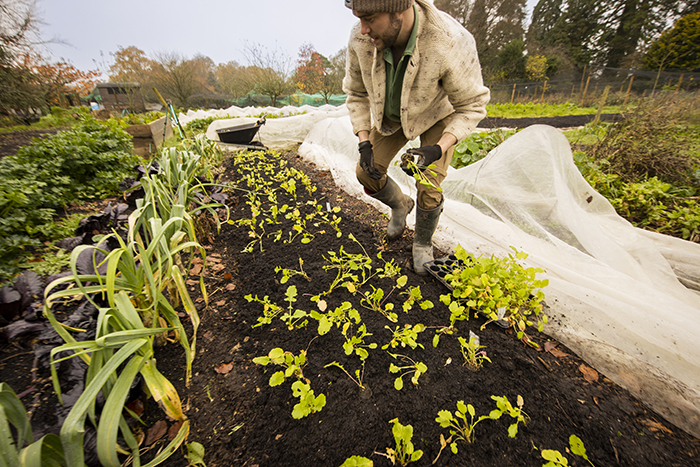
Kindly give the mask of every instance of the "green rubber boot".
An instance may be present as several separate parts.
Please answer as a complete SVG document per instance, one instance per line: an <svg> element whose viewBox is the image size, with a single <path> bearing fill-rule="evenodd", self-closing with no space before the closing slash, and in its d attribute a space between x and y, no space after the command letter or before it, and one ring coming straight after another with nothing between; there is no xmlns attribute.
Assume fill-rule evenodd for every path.
<svg viewBox="0 0 700 467"><path fill-rule="evenodd" d="M370 195L391 208L391 215L387 229L387 236L389 240L394 240L400 237L404 232L406 225L406 218L413 208L415 204L414 200L409 196L403 193L401 189L392 178L387 177L387 182L383 188L378 192Z"/></svg>
<svg viewBox="0 0 700 467"><path fill-rule="evenodd" d="M414 271L421 276L429 273L423 264L434 260L433 254L432 237L436 229L441 214L443 210L444 200L436 208L429 210L425 210L418 206L417 208L415 232L414 241L412 251L413 255Z"/></svg>

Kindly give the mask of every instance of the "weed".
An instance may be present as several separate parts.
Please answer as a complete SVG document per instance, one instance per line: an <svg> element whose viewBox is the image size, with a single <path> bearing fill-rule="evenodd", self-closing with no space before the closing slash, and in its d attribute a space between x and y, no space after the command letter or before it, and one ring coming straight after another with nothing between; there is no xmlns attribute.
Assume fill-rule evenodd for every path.
<svg viewBox="0 0 700 467"><path fill-rule="evenodd" d="M412 374L411 381L414 386L418 385L419 377L427 371L427 367L424 363L415 361L408 356L386 352L395 359L400 359L408 363L403 366L398 366L391 362L389 371L393 374L398 373L402 373L394 380L394 385L395 389L400 391L404 387L403 378L404 376Z"/></svg>
<svg viewBox="0 0 700 467"><path fill-rule="evenodd" d="M413 432L413 427L410 425L402 425L396 417L388 423L393 423L392 432L396 444L395 448L386 448L386 454L377 452L374 453L388 458L392 463L392 465L396 465L405 466L420 459L423 454L423 450L416 450L412 442Z"/></svg>

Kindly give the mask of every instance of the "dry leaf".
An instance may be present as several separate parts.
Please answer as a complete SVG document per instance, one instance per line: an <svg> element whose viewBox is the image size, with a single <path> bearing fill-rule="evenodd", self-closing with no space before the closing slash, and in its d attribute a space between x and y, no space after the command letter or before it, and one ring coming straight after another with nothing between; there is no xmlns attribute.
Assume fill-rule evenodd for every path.
<svg viewBox="0 0 700 467"><path fill-rule="evenodd" d="M215 369L216 372L220 374L227 374L231 371L233 367L233 363L229 363L223 363L217 367Z"/></svg>
<svg viewBox="0 0 700 467"><path fill-rule="evenodd" d="M222 262L220 257L215 257L215 255L213 254L209 256L207 256L207 262L218 263Z"/></svg>
<svg viewBox="0 0 700 467"><path fill-rule="evenodd" d="M169 441L172 441L177 435L183 423L183 421L178 421L172 425L168 431L168 435Z"/></svg>
<svg viewBox="0 0 700 467"><path fill-rule="evenodd" d="M580 370L584 377L589 383L593 383L598 381L599 376L597 371L590 367L582 363L579 367L579 372Z"/></svg>
<svg viewBox="0 0 700 467"><path fill-rule="evenodd" d="M199 281L190 279L189 279L185 281L188 286L192 286L199 285Z"/></svg>
<svg viewBox="0 0 700 467"><path fill-rule="evenodd" d="M218 306L222 306L226 304L226 300L221 300L214 303L216 304L214 305Z"/></svg>
<svg viewBox="0 0 700 467"><path fill-rule="evenodd" d="M214 264L211 269L215 272L219 272L225 269L226 267L225 265L221 264Z"/></svg>
<svg viewBox="0 0 700 467"><path fill-rule="evenodd" d="M226 290L231 291L233 291L236 287L236 285L232 283L226 285Z"/></svg>
<svg viewBox="0 0 700 467"><path fill-rule="evenodd" d="M641 423L647 427L651 432L661 431L667 433L672 434L673 432L669 429L660 423L652 420L641 420Z"/></svg>
<svg viewBox="0 0 700 467"><path fill-rule="evenodd" d="M550 354L556 357L562 358L567 357L570 355L557 349L553 349L549 351Z"/></svg>
<svg viewBox="0 0 700 467"><path fill-rule="evenodd" d="M188 275L195 276L200 274L202 270L202 267L201 262L200 264L195 264L190 270Z"/></svg>
<svg viewBox="0 0 700 467"><path fill-rule="evenodd" d="M167 430L167 423L163 420L159 420L147 431L146 440L145 442L146 446L149 446L161 438L166 434Z"/></svg>
<svg viewBox="0 0 700 467"><path fill-rule="evenodd" d="M229 273L225 273L227 274L224 274L223 279L227 280L231 280L233 277L233 275Z"/></svg>
<svg viewBox="0 0 700 467"><path fill-rule="evenodd" d="M550 352L551 350L556 348L558 344L557 342L549 341L548 341L544 343L544 348L545 352Z"/></svg>
<svg viewBox="0 0 700 467"><path fill-rule="evenodd" d="M137 399L125 406L139 418L142 414L144 410L144 405L142 400L141 399Z"/></svg>
<svg viewBox="0 0 700 467"><path fill-rule="evenodd" d="M202 336L210 342L214 339L213 333L210 331L208 331Z"/></svg>

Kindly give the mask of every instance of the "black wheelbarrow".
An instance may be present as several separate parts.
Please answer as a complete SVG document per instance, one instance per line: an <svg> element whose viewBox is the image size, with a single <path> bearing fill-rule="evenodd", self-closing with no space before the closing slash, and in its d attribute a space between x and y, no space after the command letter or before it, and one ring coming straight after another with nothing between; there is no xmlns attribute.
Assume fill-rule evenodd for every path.
<svg viewBox="0 0 700 467"><path fill-rule="evenodd" d="M251 145L252 140L258 132L259 128L265 123L265 118L262 118L254 123L244 124L216 130L219 140L224 143L242 145Z"/></svg>

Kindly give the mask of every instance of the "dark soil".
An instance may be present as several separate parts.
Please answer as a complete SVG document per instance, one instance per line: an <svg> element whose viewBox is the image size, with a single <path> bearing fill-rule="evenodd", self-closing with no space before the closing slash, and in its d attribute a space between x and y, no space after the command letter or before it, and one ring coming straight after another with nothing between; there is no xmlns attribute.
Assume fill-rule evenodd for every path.
<svg viewBox="0 0 700 467"><path fill-rule="evenodd" d="M191 291L202 316L191 384L186 389L183 351L172 343L157 350L158 367L177 387L192 424L189 440L203 444L207 466L322 466L337 467L352 455L369 457L376 466L391 466L390 460L378 454L395 447L390 420L413 426L413 442L424 456L412 465L429 466L440 452L440 435L450 436L435 420L440 410L454 411L460 399L474 406L477 416L486 415L497 406L490 396L505 396L513 403L522 395L528 424L520 424L516 438L508 438L509 416L478 423L473 444L459 443L456 456L447 447L434 465L539 466L545 463L540 454L543 449L555 449L567 456L570 466L590 465L567 451L569 436L575 434L583 441L588 457L595 466L700 466L700 441L672 425L604 376L590 371L581 359L546 335L532 330L529 334L542 351L524 344L510 331L488 323L478 317L457 323L455 335L444 335L435 349L431 343L436 327L449 325L449 313L438 298L449 291L438 280L413 274L411 263L412 230L391 244L385 241L386 216L337 188L329 171L320 171L293 152L282 155L284 161L306 173L317 190L311 195L298 184L296 204L311 200L341 208L340 239L328 224L309 229L316 236L306 245L298 237L289 243L264 236L262 252L257 245L251 253L241 253L251 240L248 227L225 224L219 234L204 238L210 266L204 274L210 301L207 307L197 293L198 276L190 276ZM331 311L346 301L359 311L369 333L365 341L379 345L370 351L364 370L364 391L338 368L324 366L337 361L353 375L361 366L359 357L344 355L342 333L336 328L319 337L316 320L309 318L307 327L291 330L278 318L268 325L253 327L263 314L263 305L245 299L248 294L286 307L285 293L291 284L299 289L293 308L309 311L317 308L309 297L328 289L336 271L323 270L330 252L362 253L359 242L372 260L373 269L392 259L408 278L408 287L419 286L423 297L432 301L435 308L424 310L415 305L407 314L400 310L405 297L395 290L386 300L396 305L398 325L360 304L361 292L373 290L367 284L355 296L341 287L325 298ZM42 341L23 339L0 347L0 381L8 382L32 411L35 432L57 432L56 401L48 379L48 370L38 365L31 352L33 345ZM293 407L298 401L291 392L292 378L273 388L267 382L278 367L256 365L252 359L279 347L296 355L308 351L304 373L316 395L325 394L327 402L321 411L298 420L291 417ZM424 363L428 369L415 386L404 376L404 388L397 392L389 366L397 362L381 347L391 340L390 328L421 323L429 327L417 339L424 348L399 348L391 351ZM478 334L492 362L475 371L463 365L457 337L468 337L470 330ZM229 200L232 222L252 217L244 195L235 191ZM146 433L165 417L151 402L144 415ZM283 285L276 266L298 271L300 257L309 280L296 275ZM235 184L243 184L237 167L229 159L224 176ZM287 239L292 223L280 216L281 225L265 227L268 233L281 228ZM375 278L369 283L389 293L394 281ZM292 198L277 189L277 205L294 204ZM188 463L177 453L165 465L184 466ZM449 253L436 251L436 258Z"/></svg>
<svg viewBox="0 0 700 467"><path fill-rule="evenodd" d="M394 325L382 315L360 306L360 295L338 290L327 298L330 310L349 300L360 313L378 349L371 350L364 369L364 391L337 368L324 366L337 360L352 374L361 367L358 356L346 357L342 347L344 338L337 329L318 337L316 320L309 320L307 328L290 330L278 319L268 326L252 327L262 315L262 305L246 301L245 295L269 296L270 301L285 306L284 295L290 283L298 286L299 298L293 307L309 311L316 305L308 298L326 289L335 274L322 270L329 251L362 252L358 245L347 238L351 232L374 260L380 250L385 261L393 259L409 278L408 286L420 286L423 296L437 305L426 311L414 306L408 313L399 312L399 325L422 323L429 327L449 325L449 314L438 298L448 290L438 280L413 274L411 265L412 231L387 246L382 235L387 220L370 206L345 194L335 186L329 172L316 170L292 153L285 158L304 171L319 188L314 198L342 208L341 239L331 229L308 244L265 241L263 252L240 253L250 241L247 228L225 226L209 251L221 254L219 272L206 276L211 306L203 309L194 379L183 397L188 399L193 427L189 438L204 444L208 466L339 466L351 455L370 457L377 466L391 465L387 459L375 453L394 446L390 419L413 425L415 447L425 452L417 465L429 465L439 455L441 434L450 435L434 421L441 409L455 411L459 399L474 405L478 417L496 408L491 396L505 396L514 403L521 394L529 422L520 426L515 440L508 437L509 416L480 422L473 445L460 444L457 456L444 449L436 465L542 466L541 449L554 449L566 454L570 434L581 438L595 466L700 465L700 442L670 424L602 375L594 382L586 381L581 366L586 364L562 345L555 347L566 355L535 350L523 344L509 331L490 324L482 331L483 318L458 323L456 335L442 337L437 348L430 345L435 328L424 331L418 338L424 348L393 350L427 364L428 370L414 387L406 376L404 390L396 391L388 366L395 360L379 348L390 341ZM302 350L308 351L304 374L316 394L325 393L328 402L322 411L297 421L290 414L297 400L291 395L291 380L272 388L267 383L275 369L254 364L252 359L278 347L297 355ZM463 365L456 336L468 336L470 330L478 334L492 361L476 372ZM281 275L274 272L276 266L299 270L299 257L311 282L297 276L280 285ZM233 219L247 218L251 214L241 198L233 207ZM535 331L530 334L542 349L552 339ZM373 285L388 292L393 284L388 280L371 281ZM400 310L404 298L395 292L389 299ZM588 465L583 459L568 455L570 466Z"/></svg>
<svg viewBox="0 0 700 467"><path fill-rule="evenodd" d="M483 128L500 128L504 127L521 129L532 125L539 124L547 125L559 128L568 128L584 126L595 119L595 115L572 115L568 116L546 117L520 118L511 118L487 117L478 125ZM601 114L600 121L618 121L622 119L622 115L618 114Z"/></svg>

